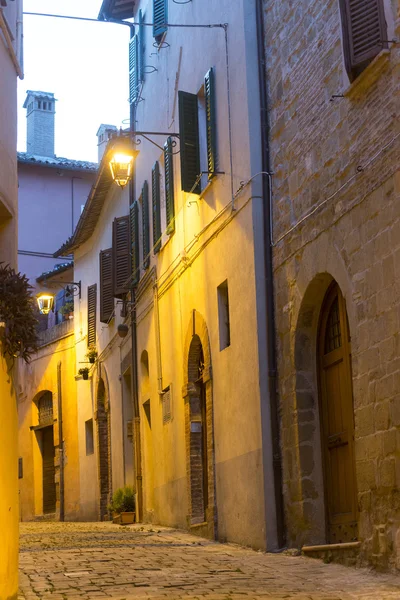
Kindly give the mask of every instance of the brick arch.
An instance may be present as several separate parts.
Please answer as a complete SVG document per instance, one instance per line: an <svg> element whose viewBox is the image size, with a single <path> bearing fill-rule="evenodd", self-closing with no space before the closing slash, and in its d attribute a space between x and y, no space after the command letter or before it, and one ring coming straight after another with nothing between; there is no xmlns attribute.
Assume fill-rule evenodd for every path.
<svg viewBox="0 0 400 600"><path fill-rule="evenodd" d="M110 503L112 495L112 475L111 452L111 426L110 401L107 374L103 366L101 365L98 375L95 398L95 419L97 426L97 454L98 470L99 492L99 520L107 520L108 514L107 505Z"/></svg>
<svg viewBox="0 0 400 600"><path fill-rule="evenodd" d="M215 467L213 421L213 394L211 358L208 330L204 319L201 314L193 310L191 319L187 329L184 351L184 377L183 396L185 403L185 429L188 501L189 511L187 518L188 528L194 533L214 539L217 533L217 516L215 496Z"/></svg>

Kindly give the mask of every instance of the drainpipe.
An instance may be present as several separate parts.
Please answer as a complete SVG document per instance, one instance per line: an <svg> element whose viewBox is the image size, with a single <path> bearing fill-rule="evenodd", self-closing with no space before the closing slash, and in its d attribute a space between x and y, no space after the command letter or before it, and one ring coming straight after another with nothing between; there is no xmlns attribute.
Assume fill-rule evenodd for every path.
<svg viewBox="0 0 400 600"><path fill-rule="evenodd" d="M136 298L135 287L131 286L131 332L132 344L131 353L132 389L133 427L134 457L134 465L136 477L136 496L137 502L136 511L137 519L140 523L143 518L143 497L142 474L141 447L140 415L139 406L138 376L137 369L137 338L136 315ZM130 107L130 128L131 138L133 139L135 135L136 123L136 108L133 102ZM129 185L129 206L135 201L135 169L133 169L132 176ZM131 28L131 38L134 33L134 25Z"/></svg>
<svg viewBox="0 0 400 600"><path fill-rule="evenodd" d="M271 244L272 216L270 209L272 201L268 175L263 174L262 179L263 213L264 235L264 260L266 291L267 349L268 385L270 403L271 427L273 459L273 468L277 529L278 548L284 547L285 541L285 530L282 485L282 467L280 441L280 429L277 387L276 331L275 326L273 272L273 249ZM261 142L262 169L263 173L270 173L269 122L268 115L267 76L264 42L264 21L263 0L256 0L257 45L260 100Z"/></svg>
<svg viewBox="0 0 400 600"><path fill-rule="evenodd" d="M60 517L59 519L62 523L64 520L64 453L63 430L62 403L62 396L61 373L61 362L58 362L57 367L57 389L58 411L58 425L59 447L59 483L60 505Z"/></svg>

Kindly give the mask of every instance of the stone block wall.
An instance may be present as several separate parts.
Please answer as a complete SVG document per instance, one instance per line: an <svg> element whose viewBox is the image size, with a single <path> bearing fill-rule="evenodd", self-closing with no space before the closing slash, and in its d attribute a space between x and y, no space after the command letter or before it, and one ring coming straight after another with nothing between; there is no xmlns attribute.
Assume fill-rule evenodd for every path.
<svg viewBox="0 0 400 600"><path fill-rule="evenodd" d="M358 538L361 542L360 562L368 562L380 568L400 568L400 216L400 134L399 117L400 63L398 47L389 45L350 86L344 66L339 1L265 0L265 26L270 115L271 168L273 173L274 270L281 412L284 492L289 545L325 542L325 506L317 365L317 339L321 304L332 280L336 280L345 298L351 336L354 422L355 428L355 465L358 505ZM391 38L400 35L399 2L395 0L385 5Z"/></svg>

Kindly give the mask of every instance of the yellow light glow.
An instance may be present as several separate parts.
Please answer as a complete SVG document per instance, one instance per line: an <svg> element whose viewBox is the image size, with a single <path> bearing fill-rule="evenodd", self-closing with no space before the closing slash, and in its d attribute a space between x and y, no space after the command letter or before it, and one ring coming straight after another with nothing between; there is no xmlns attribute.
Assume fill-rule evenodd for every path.
<svg viewBox="0 0 400 600"><path fill-rule="evenodd" d="M117 138L109 152L109 164L113 180L121 187L123 187L128 183L132 176L134 161L139 152L133 148L131 140L128 138Z"/></svg>
<svg viewBox="0 0 400 600"><path fill-rule="evenodd" d="M49 313L52 309L54 301L54 295L52 295L48 293L42 292L36 296L37 301L40 313L45 315L49 314Z"/></svg>

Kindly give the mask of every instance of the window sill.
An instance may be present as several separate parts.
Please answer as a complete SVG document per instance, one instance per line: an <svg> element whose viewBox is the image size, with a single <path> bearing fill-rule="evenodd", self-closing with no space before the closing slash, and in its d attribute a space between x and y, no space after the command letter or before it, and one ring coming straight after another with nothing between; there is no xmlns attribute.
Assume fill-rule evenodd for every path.
<svg viewBox="0 0 400 600"><path fill-rule="evenodd" d="M351 100L357 100L364 97L366 92L378 79L381 75L389 66L389 57L391 53L391 49L383 49L365 69L347 88L343 93L345 97Z"/></svg>

